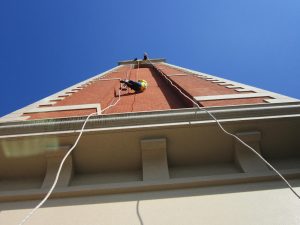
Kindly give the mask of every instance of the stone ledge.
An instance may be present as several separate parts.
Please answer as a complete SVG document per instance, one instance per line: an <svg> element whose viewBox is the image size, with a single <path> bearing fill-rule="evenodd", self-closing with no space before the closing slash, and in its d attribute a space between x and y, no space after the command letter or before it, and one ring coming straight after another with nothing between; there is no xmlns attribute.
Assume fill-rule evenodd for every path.
<svg viewBox="0 0 300 225"><path fill-rule="evenodd" d="M199 177L185 178L179 178L160 181L139 181L135 182L119 183L106 184L88 185L66 187L60 188L56 188L50 197L52 198L76 197L111 194L126 193L141 191L149 191L166 190L183 188L206 187L216 185L227 185L245 183L249 183L279 180L278 176L271 171L266 172L252 173L240 173L221 175ZM30 189L32 190L6 191L0 192L0 202L19 201L43 199L48 190L36 189ZM280 172L287 178L300 178L300 169L280 170Z"/></svg>

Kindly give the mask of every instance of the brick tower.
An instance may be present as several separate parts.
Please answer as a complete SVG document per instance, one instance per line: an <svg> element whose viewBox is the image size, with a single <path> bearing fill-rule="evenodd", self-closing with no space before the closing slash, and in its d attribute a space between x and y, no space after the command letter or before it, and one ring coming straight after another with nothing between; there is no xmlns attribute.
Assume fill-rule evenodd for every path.
<svg viewBox="0 0 300 225"><path fill-rule="evenodd" d="M166 63L166 59L119 61L118 66L0 118L0 224L17 224L24 216L48 191L54 180L58 166L65 154L74 143L87 116L94 113L87 123L80 141L65 163L56 188L47 203L30 219L29 224L176 224L220 224L296 224L299 219L299 203L273 171L243 146L221 131L214 120L204 111L199 109L196 104L212 113L227 130L241 138L272 164L286 177L290 179L296 191L300 193L300 102L296 99L232 81ZM120 79L145 80L149 83L146 91L139 93L121 87Z"/></svg>

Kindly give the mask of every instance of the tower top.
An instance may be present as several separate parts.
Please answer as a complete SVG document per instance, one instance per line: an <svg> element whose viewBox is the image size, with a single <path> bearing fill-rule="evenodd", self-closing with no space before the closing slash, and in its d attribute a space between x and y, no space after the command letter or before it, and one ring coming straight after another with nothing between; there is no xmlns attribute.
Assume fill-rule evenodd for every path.
<svg viewBox="0 0 300 225"><path fill-rule="evenodd" d="M124 65L133 64L135 65L139 63L142 64L149 63L150 60L150 62L155 63L162 63L166 62L166 59L164 58L155 58L153 59L149 59L149 61L142 60L132 60L120 61L119 60L118 65Z"/></svg>

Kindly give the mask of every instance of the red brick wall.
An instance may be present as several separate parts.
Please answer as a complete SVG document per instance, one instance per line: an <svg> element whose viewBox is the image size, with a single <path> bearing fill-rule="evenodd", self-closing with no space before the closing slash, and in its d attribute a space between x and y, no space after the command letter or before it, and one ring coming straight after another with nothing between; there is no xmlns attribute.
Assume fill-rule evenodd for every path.
<svg viewBox="0 0 300 225"><path fill-rule="evenodd" d="M136 94L132 91L122 91L121 99L117 105L104 112L104 114L133 112L176 109L181 108L192 107L192 104L187 100L175 89L171 86L167 80L154 69L147 68L131 69L131 66L121 66L117 72L112 72L93 82L77 92L72 94L60 101L58 101L52 106L63 106L89 104L100 104L102 110L119 98L115 94L118 90L120 85L118 80L106 81L100 80L105 79L115 78L136 80L143 79L148 81L148 87L145 92ZM166 75L177 74L186 74L189 76L173 76L169 77L175 84L191 97L228 94L239 94L239 92L198 77L194 76L190 73L181 71L166 65L158 65ZM30 115L30 119L35 119L52 118L78 116L88 115L97 110L93 109L82 109L78 110L74 110L51 112L25 114ZM265 98L249 98L245 99L220 100L206 101L198 102L204 106L222 106L229 105L252 104L263 103Z"/></svg>
<svg viewBox="0 0 300 225"><path fill-rule="evenodd" d="M217 95L228 94L242 94L234 90L202 78L196 76L192 76L192 73L180 71L179 69L173 68L166 65L160 65L159 67L163 73L167 75L178 74L186 74L189 76L170 76L169 78L175 83L182 89L188 93L190 97L203 96ZM264 103L263 99L267 98L244 98L242 99L220 100L204 101L198 102L203 106L221 106L230 105L251 104ZM252 92L243 92L243 94L250 93L254 93Z"/></svg>

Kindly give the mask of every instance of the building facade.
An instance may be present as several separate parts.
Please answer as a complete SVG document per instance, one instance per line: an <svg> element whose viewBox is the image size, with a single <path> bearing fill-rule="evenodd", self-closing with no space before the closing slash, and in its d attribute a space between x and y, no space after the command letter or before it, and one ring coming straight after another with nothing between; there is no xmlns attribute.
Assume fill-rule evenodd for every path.
<svg viewBox="0 0 300 225"><path fill-rule="evenodd" d="M207 111L213 115L227 131L242 139L272 164L285 177L290 181L296 192L300 193L300 104L299 100L218 77L187 69L166 63L164 59L123 61L116 67L21 109L0 118L0 224L18 224L26 215L46 194L53 183L60 163L67 152L74 144L88 115L93 114L87 122L80 140L65 162L54 191L44 205L33 214L25 224L93 224L256 224L300 224L300 202L272 170L248 149L231 136L225 134ZM120 79L145 80L149 83L146 91L137 94L120 86Z"/></svg>

